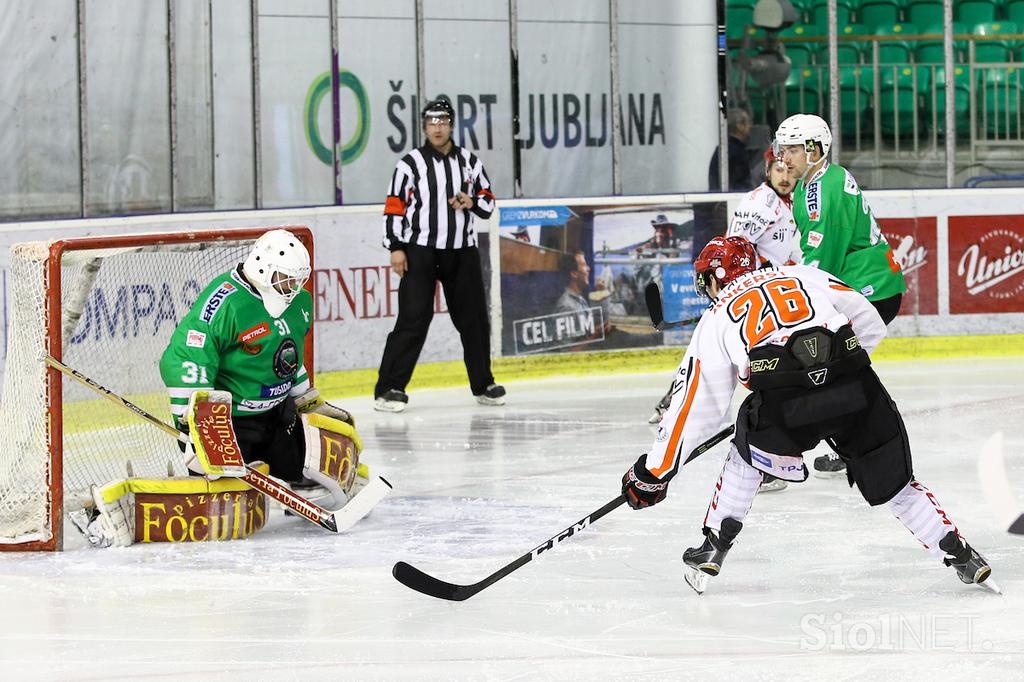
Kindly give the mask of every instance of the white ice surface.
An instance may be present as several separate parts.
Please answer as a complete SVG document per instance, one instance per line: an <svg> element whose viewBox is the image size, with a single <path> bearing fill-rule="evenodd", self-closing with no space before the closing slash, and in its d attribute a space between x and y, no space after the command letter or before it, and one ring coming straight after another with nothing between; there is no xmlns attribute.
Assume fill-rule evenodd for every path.
<svg viewBox="0 0 1024 682"><path fill-rule="evenodd" d="M884 507L871 509L843 481L817 479L757 498L737 544L703 597L684 585L680 553L700 540L699 528L727 447L724 443L680 471L664 504L637 513L622 506L581 534L463 603L442 602L413 592L391 578L391 565L403 559L444 580L472 584L617 496L621 474L651 442L655 430L644 422L668 383L668 373L510 383L507 407L478 407L466 389L411 391L409 409L399 416L374 413L367 398L342 402L357 414L368 463L394 483L395 493L349 533L338 537L275 510L265 531L248 540L216 544L144 545L102 551L78 546L60 554L0 554L0 678L15 680L470 680L725 679L1024 680L1024 537L1006 535L987 506L976 473L977 451L992 432L1001 430L1009 478L1024 501L1024 361L1015 359L876 364L907 422L917 477L932 490L968 540L990 560L1003 597L964 584L925 551Z"/></svg>

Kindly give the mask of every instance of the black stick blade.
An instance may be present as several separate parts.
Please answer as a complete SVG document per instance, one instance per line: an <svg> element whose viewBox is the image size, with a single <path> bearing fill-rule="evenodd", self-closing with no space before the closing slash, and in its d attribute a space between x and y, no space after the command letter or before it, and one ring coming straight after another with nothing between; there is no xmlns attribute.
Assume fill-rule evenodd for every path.
<svg viewBox="0 0 1024 682"><path fill-rule="evenodd" d="M652 281L645 288L645 300L652 323L656 329L661 329L661 325L664 321L661 293L656 283Z"/></svg>
<svg viewBox="0 0 1024 682"><path fill-rule="evenodd" d="M1024 514L1021 514L1010 526L1008 530L1010 534L1020 535L1024 535Z"/></svg>
<svg viewBox="0 0 1024 682"><path fill-rule="evenodd" d="M446 582L429 575L405 562L399 561L394 565L392 573L396 580L409 588L434 598L452 601L462 601L472 596L476 593L472 586L462 586Z"/></svg>

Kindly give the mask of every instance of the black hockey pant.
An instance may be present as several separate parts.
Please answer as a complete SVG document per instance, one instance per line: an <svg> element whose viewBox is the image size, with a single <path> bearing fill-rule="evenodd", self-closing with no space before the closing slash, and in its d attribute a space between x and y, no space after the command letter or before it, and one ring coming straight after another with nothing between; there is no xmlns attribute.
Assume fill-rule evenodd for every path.
<svg viewBox="0 0 1024 682"><path fill-rule="evenodd" d="M799 387L778 388L753 392L742 404L737 415L736 446L745 460L751 462L749 445L781 455L802 455L825 439L847 465L847 475L850 485L856 484L864 499L873 506L889 502L913 477L910 447L903 421L898 409L871 367L866 366L830 385L815 390Z"/></svg>
<svg viewBox="0 0 1024 682"><path fill-rule="evenodd" d="M398 315L393 331L388 335L375 388L375 398L391 389L404 390L410 380L424 344L433 315L436 282L441 282L452 321L461 338L464 359L473 395L482 394L494 381L490 364L490 327L479 253L477 247L443 250L415 245L406 245L408 270L401 280L398 292Z"/></svg>

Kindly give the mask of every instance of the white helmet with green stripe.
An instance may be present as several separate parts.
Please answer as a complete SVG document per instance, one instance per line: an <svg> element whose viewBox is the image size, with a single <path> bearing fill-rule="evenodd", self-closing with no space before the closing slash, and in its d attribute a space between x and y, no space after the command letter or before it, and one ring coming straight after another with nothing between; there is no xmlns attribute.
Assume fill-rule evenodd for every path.
<svg viewBox="0 0 1024 682"><path fill-rule="evenodd" d="M779 146L798 145L803 145L808 154L813 152L815 143L820 144L822 157L828 157L832 142L832 135L828 125L821 117L811 114L795 114L784 120L779 126L776 132L775 141Z"/></svg>

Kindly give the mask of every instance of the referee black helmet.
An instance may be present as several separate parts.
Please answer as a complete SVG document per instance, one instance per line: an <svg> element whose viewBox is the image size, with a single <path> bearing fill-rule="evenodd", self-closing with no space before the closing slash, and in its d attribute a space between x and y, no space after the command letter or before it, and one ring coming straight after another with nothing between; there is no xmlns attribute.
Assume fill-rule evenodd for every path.
<svg viewBox="0 0 1024 682"><path fill-rule="evenodd" d="M423 109L421 115L424 125L428 118L439 117L447 117L452 124L454 124L454 111L449 99L438 98L427 103Z"/></svg>

